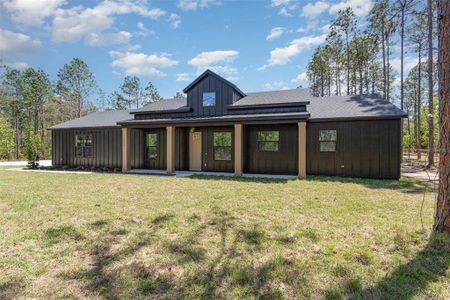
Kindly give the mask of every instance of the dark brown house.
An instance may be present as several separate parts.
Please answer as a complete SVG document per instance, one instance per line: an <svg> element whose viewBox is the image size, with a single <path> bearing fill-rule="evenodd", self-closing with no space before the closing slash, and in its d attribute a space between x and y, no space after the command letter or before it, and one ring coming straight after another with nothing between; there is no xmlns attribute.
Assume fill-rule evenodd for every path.
<svg viewBox="0 0 450 300"><path fill-rule="evenodd" d="M236 176L245 173L268 174L293 174L303 177L307 175L321 175L396 179L400 177L401 137L401 118L407 116L404 112L378 96L347 96L311 97L306 89L245 93L235 85L211 71L207 70L183 90L187 98L164 100L150 104L140 109L128 111L109 111L94 113L52 127L52 161L55 166L83 166L119 168L126 172L136 169L165 170L171 175L178 170L225 172L233 172Z"/></svg>

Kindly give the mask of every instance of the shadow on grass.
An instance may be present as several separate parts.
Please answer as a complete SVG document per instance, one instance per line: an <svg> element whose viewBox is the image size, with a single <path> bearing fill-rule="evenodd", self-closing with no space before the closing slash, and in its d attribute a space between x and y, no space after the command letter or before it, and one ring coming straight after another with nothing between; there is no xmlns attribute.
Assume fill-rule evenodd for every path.
<svg viewBox="0 0 450 300"><path fill-rule="evenodd" d="M358 299L412 299L424 290L431 283L438 281L440 277L445 276L450 264L450 236L446 233L434 233L431 237L426 247L407 263L400 266L374 286L363 290L358 279L349 280L344 286L344 295L338 291L334 290L330 290L326 293L327 299L339 299L343 298Z"/></svg>
<svg viewBox="0 0 450 300"><path fill-rule="evenodd" d="M22 280L16 279L15 280L11 280L6 282L0 282L0 299L7 300L12 299L16 299L19 294L23 289L25 287L25 283Z"/></svg>
<svg viewBox="0 0 450 300"><path fill-rule="evenodd" d="M50 244L54 244L59 242L63 240L71 239L76 241L84 239L84 234L80 233L78 229L72 225L65 225L63 226L50 228L45 231L45 235L47 239L47 240Z"/></svg>
<svg viewBox="0 0 450 300"><path fill-rule="evenodd" d="M305 275L307 269L297 261L292 261L279 255L274 256L261 253L265 258L256 262L245 258L256 254L268 240L267 234L256 225L245 230L239 227L238 219L226 211L212 207L211 216L205 219L195 215L186 219L194 228L185 235L174 240L161 241L161 235L158 231L167 226L168 219L163 214L151 220L147 230L129 240L127 247L114 247L119 241L116 236L106 233L104 238L96 243L89 252L90 261L88 265L78 270L70 271L60 274L61 279L72 281L80 281L86 289L85 296L98 295L107 299L131 298L182 299L190 298L201 299L223 298L225 294L237 298L260 298L271 299L283 297L285 292L283 282L295 288L295 292L306 296L310 294ZM153 243L157 243L157 252L150 251L151 255L169 255L168 259L147 261L141 258ZM204 248L202 237L215 235L217 243L215 248Z"/></svg>
<svg viewBox="0 0 450 300"><path fill-rule="evenodd" d="M423 193L427 185L426 183L412 179L402 178L399 180L373 179L342 177L314 176L307 176L304 180L313 183L317 182L322 183L330 182L331 183L349 183L361 185L373 189L389 189L398 190L404 193L413 193L411 194ZM273 184L284 184L288 182L296 181L297 179L270 178L258 177L223 176L221 176L196 174L186 178L195 179L221 181L250 182L254 183Z"/></svg>

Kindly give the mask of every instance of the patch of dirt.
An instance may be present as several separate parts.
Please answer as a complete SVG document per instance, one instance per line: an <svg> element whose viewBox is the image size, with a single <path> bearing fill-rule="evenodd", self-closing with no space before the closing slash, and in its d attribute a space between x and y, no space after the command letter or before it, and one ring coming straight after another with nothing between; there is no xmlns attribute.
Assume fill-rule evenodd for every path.
<svg viewBox="0 0 450 300"><path fill-rule="evenodd" d="M415 166L406 164L402 164L401 168L401 172L402 176L419 180L425 182L432 182L437 183L439 179L438 174L438 168L434 167L427 169L423 166Z"/></svg>

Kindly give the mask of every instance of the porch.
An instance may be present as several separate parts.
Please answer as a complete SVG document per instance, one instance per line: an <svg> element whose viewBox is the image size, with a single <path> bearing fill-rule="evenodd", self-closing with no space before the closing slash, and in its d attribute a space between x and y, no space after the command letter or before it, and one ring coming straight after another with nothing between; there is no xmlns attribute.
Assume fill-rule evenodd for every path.
<svg viewBox="0 0 450 300"><path fill-rule="evenodd" d="M200 174L226 176L263 177L267 176L271 178L285 174L302 178L306 176L306 121L282 125L278 124L254 125L241 123L192 127L188 126L142 127L122 127L122 172L127 173L157 175L188 176L201 172ZM271 130L279 128L279 139L276 143L276 151L259 149L261 142L256 137L260 130ZM272 142L267 142L265 146L274 146ZM139 163L136 163L137 155L141 157ZM136 135L141 141L136 142ZM277 168L278 164L282 167Z"/></svg>

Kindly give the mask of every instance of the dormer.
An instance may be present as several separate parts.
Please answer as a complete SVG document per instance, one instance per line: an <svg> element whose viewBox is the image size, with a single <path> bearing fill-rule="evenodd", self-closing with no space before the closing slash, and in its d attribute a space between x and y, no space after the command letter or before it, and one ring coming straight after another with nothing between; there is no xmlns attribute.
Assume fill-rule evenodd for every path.
<svg viewBox="0 0 450 300"><path fill-rule="evenodd" d="M210 70L207 70L203 73L182 91L187 95L187 107L190 107L195 116L208 116L223 115L227 113L227 107L231 105L246 95L237 86Z"/></svg>

